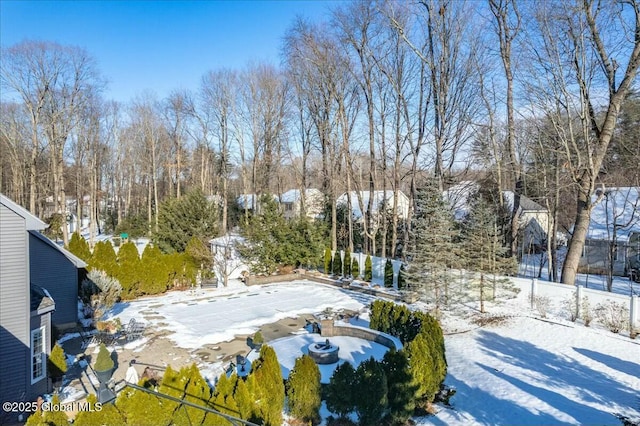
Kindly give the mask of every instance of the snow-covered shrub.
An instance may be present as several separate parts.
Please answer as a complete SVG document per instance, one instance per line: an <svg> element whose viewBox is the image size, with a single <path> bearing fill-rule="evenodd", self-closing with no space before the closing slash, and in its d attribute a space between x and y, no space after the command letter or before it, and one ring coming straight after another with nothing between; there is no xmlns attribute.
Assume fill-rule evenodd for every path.
<svg viewBox="0 0 640 426"><path fill-rule="evenodd" d="M629 314L629 310L624 304L613 301L608 301L608 303L602 303L597 305L595 311L595 315L598 321L602 324L609 330L614 333L618 333L628 327Z"/></svg>
<svg viewBox="0 0 640 426"><path fill-rule="evenodd" d="M577 321L578 315L578 307L576 301L577 296L575 291L571 296L563 301L562 302L562 307L568 314L569 319L573 322Z"/></svg>
<svg viewBox="0 0 640 426"><path fill-rule="evenodd" d="M548 312L551 305L551 300L549 297L536 295L533 299L534 301L534 305L536 309L542 318L546 318L546 316Z"/></svg>
<svg viewBox="0 0 640 426"><path fill-rule="evenodd" d="M591 322L593 319L593 312L592 312L588 297L587 296L583 296L581 303L581 315L585 326L589 327Z"/></svg>

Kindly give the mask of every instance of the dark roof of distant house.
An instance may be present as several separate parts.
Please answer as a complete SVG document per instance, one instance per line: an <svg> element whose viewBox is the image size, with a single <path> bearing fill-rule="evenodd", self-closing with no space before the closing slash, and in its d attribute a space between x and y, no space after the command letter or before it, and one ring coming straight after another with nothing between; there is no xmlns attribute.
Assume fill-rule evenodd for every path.
<svg viewBox="0 0 640 426"><path fill-rule="evenodd" d="M41 287L31 283L30 290L30 310L39 312L37 314L42 314L51 311L55 309L55 302L46 290Z"/></svg>

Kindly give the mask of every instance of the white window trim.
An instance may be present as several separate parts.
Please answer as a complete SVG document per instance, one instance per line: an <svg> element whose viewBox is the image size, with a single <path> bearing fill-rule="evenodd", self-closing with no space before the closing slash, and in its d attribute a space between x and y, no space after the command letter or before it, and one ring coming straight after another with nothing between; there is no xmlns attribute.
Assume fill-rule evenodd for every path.
<svg viewBox="0 0 640 426"><path fill-rule="evenodd" d="M30 370L31 384L35 384L45 378L47 373L46 370L47 365L46 360L46 347L47 343L46 338L46 328L45 326L32 330L31 329L30 354ZM34 377L33 360L36 355L34 352L34 337L39 331L42 335L42 352L39 353L42 359L42 373L39 377Z"/></svg>

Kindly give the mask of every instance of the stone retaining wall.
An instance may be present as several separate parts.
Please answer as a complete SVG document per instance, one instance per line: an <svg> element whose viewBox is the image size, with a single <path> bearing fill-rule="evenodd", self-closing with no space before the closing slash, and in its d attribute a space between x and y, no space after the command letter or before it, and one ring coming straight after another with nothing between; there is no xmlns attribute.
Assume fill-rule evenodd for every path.
<svg viewBox="0 0 640 426"><path fill-rule="evenodd" d="M388 335L379 331L369 329L361 327L337 324L334 323L328 328L323 320L321 331L321 337L327 337L344 336L358 338L378 343L390 349L394 349L398 350L402 349L402 346L398 347L395 341Z"/></svg>

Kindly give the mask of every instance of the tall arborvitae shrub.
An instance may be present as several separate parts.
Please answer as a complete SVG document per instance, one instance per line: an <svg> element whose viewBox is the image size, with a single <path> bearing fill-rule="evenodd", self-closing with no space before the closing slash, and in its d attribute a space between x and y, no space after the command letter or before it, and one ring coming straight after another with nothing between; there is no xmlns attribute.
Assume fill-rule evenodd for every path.
<svg viewBox="0 0 640 426"><path fill-rule="evenodd" d="M393 275L394 277L392 261L389 259L387 259L385 264L384 275L384 286L388 288L394 287L393 286Z"/></svg>
<svg viewBox="0 0 640 426"><path fill-rule="evenodd" d="M92 269L101 270L111 277L117 274L117 267L116 254L112 245L109 241L100 241L95 246L89 264Z"/></svg>
<svg viewBox="0 0 640 426"><path fill-rule="evenodd" d="M347 276L351 276L352 274L351 266L352 264L351 257L351 253L349 249L347 248L344 253L344 259L343 263L344 275Z"/></svg>
<svg viewBox="0 0 640 426"><path fill-rule="evenodd" d="M256 401L256 413L265 425L275 426L279 426L283 423L282 415L285 399L285 391L281 369L275 351L269 346L263 345L261 349L259 358L252 364L252 370L251 374L255 380L255 387L253 390L254 401Z"/></svg>
<svg viewBox="0 0 640 426"><path fill-rule="evenodd" d="M362 425L379 425L387 405L387 379L382 364L378 362L372 357L359 365L355 373L354 400L355 410L359 417L359 423Z"/></svg>
<svg viewBox="0 0 640 426"><path fill-rule="evenodd" d="M325 249L324 260L324 273L326 274L330 274L331 272L331 265L332 259L331 250L328 248Z"/></svg>
<svg viewBox="0 0 640 426"><path fill-rule="evenodd" d="M405 424L414 412L415 406L415 396L417 387L413 382L413 378L411 374L409 361L406 352L402 350L398 351L392 349L385 354L382 362L382 366L385 372L387 383L388 412L390 419L393 424Z"/></svg>
<svg viewBox="0 0 640 426"><path fill-rule="evenodd" d="M214 392L209 404L210 407L224 414L239 417L239 410L233 395L236 385L238 382L238 376L234 373L229 377L225 374L221 374L215 386ZM219 416L208 412L202 425L221 425L230 423Z"/></svg>
<svg viewBox="0 0 640 426"><path fill-rule="evenodd" d="M138 250L135 244L131 241L122 245L118 252L117 259L118 265L116 277L117 277L122 287L122 298L129 299L136 297L140 292L140 283L143 278L143 274L144 272L141 267L141 262Z"/></svg>
<svg viewBox="0 0 640 426"><path fill-rule="evenodd" d="M68 426L69 422L69 419L65 411L61 410L47 410L45 411L38 409L30 415L25 424L27 426ZM53 407L59 406L60 400L58 395L54 393L51 403Z"/></svg>
<svg viewBox="0 0 640 426"><path fill-rule="evenodd" d="M334 372L326 389L325 401L328 409L332 412L343 417L350 413L354 408L355 400L360 396L353 393L355 381L355 371L349 362L345 362L337 367Z"/></svg>
<svg viewBox="0 0 640 426"><path fill-rule="evenodd" d="M360 273L359 266L358 257L354 257L351 264L351 272L352 276L356 279L360 277Z"/></svg>
<svg viewBox="0 0 640 426"><path fill-rule="evenodd" d="M333 274L337 276L342 276L342 263L341 254L339 250L336 250L334 254L333 263Z"/></svg>
<svg viewBox="0 0 640 426"><path fill-rule="evenodd" d="M372 260L370 255L367 255L365 262L364 280L368 282L372 282Z"/></svg>
<svg viewBox="0 0 640 426"><path fill-rule="evenodd" d="M397 286L398 290L402 290L406 288L406 272L404 264L401 264L401 266L398 275L397 282Z"/></svg>
<svg viewBox="0 0 640 426"><path fill-rule="evenodd" d="M98 400L95 394L91 394L87 396L86 401L89 407L93 407L95 410L82 410L78 412L74 420L74 424L90 426L115 425L127 424L124 417L114 404L104 404L99 411L95 409Z"/></svg>
<svg viewBox="0 0 640 426"><path fill-rule="evenodd" d="M182 372L181 370L182 375L188 379L184 391L184 400L199 406L207 406L211 397L211 389L206 381L202 376L199 369L195 363ZM180 421L174 417L174 424L193 424L197 425L202 424L205 417L206 412L197 408L189 406L185 406L182 410L177 410L184 412L186 423Z"/></svg>
<svg viewBox="0 0 640 426"><path fill-rule="evenodd" d="M317 365L313 359L306 354L296 359L294 367L291 371L287 383L287 399L290 414L294 417L301 420L306 423L317 424L320 418L319 411L321 404L321 396L320 371Z"/></svg>
<svg viewBox="0 0 640 426"><path fill-rule="evenodd" d="M167 290L169 286L168 279L169 281L169 266L166 261L165 256L156 246L148 245L143 252L141 266L142 266L143 276L140 283L140 294L156 294L161 293Z"/></svg>
<svg viewBox="0 0 640 426"><path fill-rule="evenodd" d="M91 251L87 242L77 231L71 237L68 247L69 251L81 259L88 263L91 257Z"/></svg>
<svg viewBox="0 0 640 426"><path fill-rule="evenodd" d="M253 385L254 381L251 375L245 380L239 378L236 382L236 386L234 390L234 399L238 408L239 414L242 419L247 420L254 419L254 400L252 396L253 390Z"/></svg>

